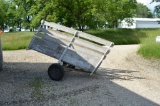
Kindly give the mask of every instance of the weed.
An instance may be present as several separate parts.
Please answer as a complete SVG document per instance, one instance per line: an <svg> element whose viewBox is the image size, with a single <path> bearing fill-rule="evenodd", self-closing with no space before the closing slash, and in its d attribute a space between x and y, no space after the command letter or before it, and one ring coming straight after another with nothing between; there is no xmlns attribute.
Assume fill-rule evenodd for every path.
<svg viewBox="0 0 160 106"><path fill-rule="evenodd" d="M160 31L160 30L153 30L149 31L146 31L147 35L147 38L142 39L141 45L139 51L138 49L138 54L139 54L146 58L155 58L160 59L160 43L158 42L156 42L156 36L159 35Z"/></svg>
<svg viewBox="0 0 160 106"><path fill-rule="evenodd" d="M43 96L43 94L41 90L42 90L43 84L42 78L38 77L33 80L34 81L29 82L28 86L29 84L29 88L30 87L34 89L33 94L32 96L38 98L44 97Z"/></svg>
<svg viewBox="0 0 160 106"><path fill-rule="evenodd" d="M74 98L72 98L69 100L71 105L78 105L78 100Z"/></svg>

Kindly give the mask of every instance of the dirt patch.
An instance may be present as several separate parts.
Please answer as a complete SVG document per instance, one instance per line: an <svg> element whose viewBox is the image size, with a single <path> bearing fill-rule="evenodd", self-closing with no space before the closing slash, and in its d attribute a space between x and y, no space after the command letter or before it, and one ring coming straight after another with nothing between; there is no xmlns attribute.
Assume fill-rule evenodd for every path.
<svg viewBox="0 0 160 106"><path fill-rule="evenodd" d="M129 105L134 106L143 106L141 105L150 106L156 106L160 105L160 79L158 78L160 74L160 60L148 60L136 54L136 52L140 45L126 45L124 46L116 46L112 48L110 54L108 55L95 75L91 76L88 74L83 72L75 71L66 72L65 78L61 81L57 82L50 80L47 74L47 70L50 64L58 62L57 60L31 50L31 51L20 50L18 51L4 51L4 70L0 74L0 106L12 106L19 105L23 106L34 105L54 106L63 105L91 105L118 106L116 105L125 106Z"/></svg>

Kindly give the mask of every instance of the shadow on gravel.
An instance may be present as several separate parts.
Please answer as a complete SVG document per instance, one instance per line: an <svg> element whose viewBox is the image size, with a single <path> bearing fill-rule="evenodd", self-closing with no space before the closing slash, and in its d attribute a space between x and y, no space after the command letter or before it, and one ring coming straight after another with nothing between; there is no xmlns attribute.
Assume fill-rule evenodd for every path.
<svg viewBox="0 0 160 106"><path fill-rule="evenodd" d="M97 70L96 75L103 76L105 76L111 79L118 79L125 80L140 79L145 79L145 78L137 76L132 75L132 73L138 73L139 71L124 70L116 69L102 68L100 67L98 71Z"/></svg>
<svg viewBox="0 0 160 106"><path fill-rule="evenodd" d="M0 106L16 106L14 105L27 106L32 105L36 106L43 105L49 106L50 105L55 106L67 104L65 105L87 105L91 106L95 105L114 106L159 106L158 104L153 102L150 100L127 89L112 82L112 79L122 79L126 73L133 73L137 71L132 71L113 69L99 69L97 72L98 75L91 76L87 73L75 71L68 72L63 80L58 82L50 80L47 74L47 69L51 63L4 63L4 71L0 71ZM130 76L132 79L142 79L144 78L138 77Z"/></svg>

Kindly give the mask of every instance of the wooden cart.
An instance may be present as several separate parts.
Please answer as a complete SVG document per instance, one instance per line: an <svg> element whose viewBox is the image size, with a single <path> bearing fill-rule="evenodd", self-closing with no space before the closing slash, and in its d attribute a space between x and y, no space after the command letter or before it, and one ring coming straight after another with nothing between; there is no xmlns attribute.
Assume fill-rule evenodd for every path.
<svg viewBox="0 0 160 106"><path fill-rule="evenodd" d="M64 63L67 66L77 67L83 70L92 74L96 71L101 64L102 62L105 58L107 53L109 53L109 48L113 46L113 42L108 41L91 35L77 30L53 23L54 22L49 22L42 20L41 25L38 30L33 37L29 45L28 49L31 49L47 55L52 57L58 59L58 63L54 64L51 65L48 69L48 73L49 77L53 80L59 81L60 80L64 77L64 71L63 67Z"/></svg>

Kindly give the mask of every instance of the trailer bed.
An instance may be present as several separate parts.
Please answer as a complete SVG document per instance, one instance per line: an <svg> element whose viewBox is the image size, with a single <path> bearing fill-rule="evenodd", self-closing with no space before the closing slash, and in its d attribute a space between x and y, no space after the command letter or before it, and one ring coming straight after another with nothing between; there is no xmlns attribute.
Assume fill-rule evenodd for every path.
<svg viewBox="0 0 160 106"><path fill-rule="evenodd" d="M105 58L107 53L109 53L109 49L114 45L114 43L97 37L91 35L80 31L74 30L76 29L66 27L61 25L56 24L52 22L48 22L43 20L41 23L41 25L38 30L33 37L28 48L50 56L59 60L59 63L63 63L64 62L79 68L83 69L84 71L92 73L95 72L102 62L104 58ZM92 42L96 42L102 45L99 45Z"/></svg>

